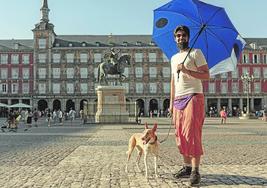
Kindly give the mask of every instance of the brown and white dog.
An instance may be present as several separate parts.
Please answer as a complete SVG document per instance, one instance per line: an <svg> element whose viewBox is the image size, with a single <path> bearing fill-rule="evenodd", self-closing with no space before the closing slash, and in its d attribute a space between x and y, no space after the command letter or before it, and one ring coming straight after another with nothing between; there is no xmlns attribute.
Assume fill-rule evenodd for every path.
<svg viewBox="0 0 267 188"><path fill-rule="evenodd" d="M128 171L128 163L130 159L132 153L135 147L137 148L138 154L136 163L139 171L140 171L139 164L140 159L143 153L144 153L145 176L147 179L148 174L147 159L148 154L150 153L154 154L154 164L155 176L158 177L157 172L157 160L159 152L159 142L156 135L157 125L158 124L154 124L154 127L151 129L149 129L147 123L145 125L145 129L143 133L137 133L133 134L129 140L128 152L127 150L126 154L128 154L126 168L125 167L126 174Z"/></svg>

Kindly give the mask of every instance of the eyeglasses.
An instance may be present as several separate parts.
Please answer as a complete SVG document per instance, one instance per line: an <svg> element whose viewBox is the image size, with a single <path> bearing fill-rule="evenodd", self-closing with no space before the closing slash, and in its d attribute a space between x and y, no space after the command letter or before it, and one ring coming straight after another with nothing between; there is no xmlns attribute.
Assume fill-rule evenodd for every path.
<svg viewBox="0 0 267 188"><path fill-rule="evenodd" d="M178 34L174 36L180 38L182 36L183 37L187 37L187 34L183 33L185 34Z"/></svg>

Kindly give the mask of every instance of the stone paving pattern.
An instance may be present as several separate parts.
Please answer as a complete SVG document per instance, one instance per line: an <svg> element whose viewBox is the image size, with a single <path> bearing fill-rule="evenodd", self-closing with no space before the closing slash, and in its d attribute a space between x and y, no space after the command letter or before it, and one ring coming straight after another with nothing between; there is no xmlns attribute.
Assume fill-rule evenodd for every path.
<svg viewBox="0 0 267 188"><path fill-rule="evenodd" d="M159 178L155 178L153 171L153 159L149 158L148 162L149 166L149 179L144 178L144 172L139 172L135 165L135 161L136 153L134 152L129 165L129 174L124 173L127 147L129 138L132 133L143 131L143 125L126 124L124 125L81 125L78 119L71 125L66 121L63 126L56 125L48 128L45 121L39 122L39 127L30 129L24 133L23 128L19 128L18 132L6 132L0 133L0 188L53 187L58 188L117 187L142 187L146 188L151 187L188 187L188 179L182 179L179 180L172 177L173 173L180 169L182 163L182 159L176 147L174 139L173 128L166 142L162 142L158 166ZM242 120L229 118L227 125L219 125L220 119L214 118L207 118L203 130L203 141L205 152L200 170L202 177L201 187L267 187L267 123L260 120ZM148 119L143 118L142 122L147 122L152 126L153 122L158 122L158 136L161 141L168 135L170 124L170 120L165 118L156 118ZM144 171L144 167L143 161L141 161L141 167Z"/></svg>

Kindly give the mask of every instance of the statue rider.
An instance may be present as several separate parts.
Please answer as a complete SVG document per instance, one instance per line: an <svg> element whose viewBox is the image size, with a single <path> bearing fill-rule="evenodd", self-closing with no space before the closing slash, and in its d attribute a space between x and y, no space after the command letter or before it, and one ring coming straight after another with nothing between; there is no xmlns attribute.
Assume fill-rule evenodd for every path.
<svg viewBox="0 0 267 188"><path fill-rule="evenodd" d="M119 49L116 53L114 48L111 48L110 53L111 53L109 59L109 60L112 65L116 65L118 62L118 54L120 51Z"/></svg>

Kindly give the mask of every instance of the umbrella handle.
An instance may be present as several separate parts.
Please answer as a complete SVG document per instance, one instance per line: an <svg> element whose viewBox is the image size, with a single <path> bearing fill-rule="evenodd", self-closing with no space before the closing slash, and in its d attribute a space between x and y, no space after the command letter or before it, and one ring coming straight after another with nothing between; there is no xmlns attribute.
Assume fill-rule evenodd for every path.
<svg viewBox="0 0 267 188"><path fill-rule="evenodd" d="M207 25L205 24L203 24L200 29L197 36L194 41L187 54L185 58L182 63L183 65L185 61L189 55L195 44L200 35L203 31ZM177 73L177 78L179 79L180 70L178 70Z"/></svg>

